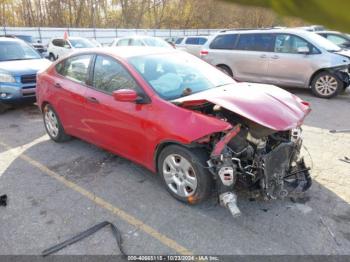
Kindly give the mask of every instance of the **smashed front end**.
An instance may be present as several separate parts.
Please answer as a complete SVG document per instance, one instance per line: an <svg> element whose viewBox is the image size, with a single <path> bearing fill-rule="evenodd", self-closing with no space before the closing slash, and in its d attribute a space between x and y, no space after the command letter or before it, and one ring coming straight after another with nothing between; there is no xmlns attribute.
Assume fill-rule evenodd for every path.
<svg viewBox="0 0 350 262"><path fill-rule="evenodd" d="M269 114L264 114L247 104L240 101L236 103L229 103L233 96L220 97L220 99L215 97L205 100L200 100L196 103L192 101L182 102L181 106L208 116L216 118L231 124L232 129L214 133L195 141L198 146L204 147L210 156L207 162L209 170L215 179L220 203L231 211L233 216L241 215L237 203L237 199L234 189L236 185L242 186L252 192L255 196L259 194L265 199L280 199L292 196L296 197L306 191L311 185L311 177L303 159L300 155L302 144L302 132L301 125L305 116L311 111L308 103L292 96L282 102L269 94L264 106L264 110L269 110ZM267 99L274 100L274 108L270 111L271 107ZM240 107L235 106L240 103ZM277 99L280 103L276 103Z"/></svg>
<svg viewBox="0 0 350 262"><path fill-rule="evenodd" d="M237 198L234 192L234 185L239 184L254 192L258 192L266 199L282 199L288 196L296 196L306 191L311 185L311 177L302 157L300 157L300 151L302 144L301 129L299 128L288 131L280 132L276 132L264 137L258 138L253 137L248 128L240 125L237 125L222 137L215 145L208 161L208 165L212 174L214 175L221 204L229 209L234 217L240 215L240 211L237 205Z"/></svg>

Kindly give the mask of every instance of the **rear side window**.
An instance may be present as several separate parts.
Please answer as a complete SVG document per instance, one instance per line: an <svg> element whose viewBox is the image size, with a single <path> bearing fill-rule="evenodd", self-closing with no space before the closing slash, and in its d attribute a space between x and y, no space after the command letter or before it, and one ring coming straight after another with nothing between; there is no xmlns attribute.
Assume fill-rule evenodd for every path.
<svg viewBox="0 0 350 262"><path fill-rule="evenodd" d="M178 38L175 43L176 44L180 44L184 38Z"/></svg>
<svg viewBox="0 0 350 262"><path fill-rule="evenodd" d="M192 45L197 45L199 44L199 40L198 38L190 37L186 39L185 44Z"/></svg>
<svg viewBox="0 0 350 262"><path fill-rule="evenodd" d="M238 50L259 51L272 52L274 47L274 36L271 34L241 34L239 37L239 41L238 41L236 49Z"/></svg>
<svg viewBox="0 0 350 262"><path fill-rule="evenodd" d="M117 46L128 46L129 44L129 39L122 39L117 42Z"/></svg>
<svg viewBox="0 0 350 262"><path fill-rule="evenodd" d="M65 43L65 40L61 39L54 39L52 42L53 45L60 47L64 47Z"/></svg>
<svg viewBox="0 0 350 262"><path fill-rule="evenodd" d="M218 35L212 42L209 47L212 49L233 49L237 38L237 35L233 34L226 34L224 35Z"/></svg>
<svg viewBox="0 0 350 262"><path fill-rule="evenodd" d="M207 41L207 39L205 38L198 38L198 44L200 45L204 45Z"/></svg>
<svg viewBox="0 0 350 262"><path fill-rule="evenodd" d="M143 46L144 45L140 39L131 39L130 44L132 46Z"/></svg>
<svg viewBox="0 0 350 262"><path fill-rule="evenodd" d="M138 92L139 88L135 81L123 66L114 59L110 57L102 56L97 56L95 63L94 69L93 82L93 86L97 89L104 92L111 93L116 90L121 89L132 89Z"/></svg>
<svg viewBox="0 0 350 262"><path fill-rule="evenodd" d="M75 56L67 59L60 63L56 65L56 69L58 73L67 78L74 81L81 83L86 84L88 78L89 72L89 67L92 56L90 55L82 55L78 56Z"/></svg>

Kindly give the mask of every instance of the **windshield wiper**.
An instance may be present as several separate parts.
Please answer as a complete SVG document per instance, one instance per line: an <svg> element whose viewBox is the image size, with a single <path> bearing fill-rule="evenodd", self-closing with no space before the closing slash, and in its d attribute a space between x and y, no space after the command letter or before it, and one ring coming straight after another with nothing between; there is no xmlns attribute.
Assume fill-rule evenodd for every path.
<svg viewBox="0 0 350 262"><path fill-rule="evenodd" d="M181 95L182 97L187 96L191 94L192 94L192 89L190 88L185 88L182 93Z"/></svg>
<svg viewBox="0 0 350 262"><path fill-rule="evenodd" d="M226 84L221 84L214 87L222 87L223 86L233 84L231 83L224 83Z"/></svg>

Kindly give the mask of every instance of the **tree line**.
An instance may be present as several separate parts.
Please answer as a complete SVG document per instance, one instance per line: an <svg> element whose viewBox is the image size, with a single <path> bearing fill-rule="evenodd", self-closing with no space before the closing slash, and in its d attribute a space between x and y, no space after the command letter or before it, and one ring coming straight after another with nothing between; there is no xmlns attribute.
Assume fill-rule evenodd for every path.
<svg viewBox="0 0 350 262"><path fill-rule="evenodd" d="M283 18L277 15L272 11L259 7L250 7L237 5L215 0L0 0L0 21L2 26L55 27L85 27L108 28L224 28L249 28L277 26L298 26L305 23L301 20L293 18Z"/></svg>

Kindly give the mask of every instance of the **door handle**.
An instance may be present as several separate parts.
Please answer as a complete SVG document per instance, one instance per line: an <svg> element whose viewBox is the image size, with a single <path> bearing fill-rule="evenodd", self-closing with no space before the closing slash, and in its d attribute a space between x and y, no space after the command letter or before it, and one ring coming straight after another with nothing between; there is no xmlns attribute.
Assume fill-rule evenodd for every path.
<svg viewBox="0 0 350 262"><path fill-rule="evenodd" d="M260 56L260 58L264 58L268 57L264 54Z"/></svg>
<svg viewBox="0 0 350 262"><path fill-rule="evenodd" d="M54 84L54 87L58 88L62 88L61 84L57 82Z"/></svg>
<svg viewBox="0 0 350 262"><path fill-rule="evenodd" d="M274 59L279 59L279 56L277 55L275 55L270 58Z"/></svg>
<svg viewBox="0 0 350 262"><path fill-rule="evenodd" d="M86 100L92 103L98 104L100 102L94 97L86 97Z"/></svg>

